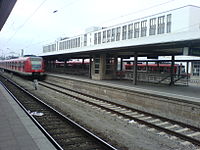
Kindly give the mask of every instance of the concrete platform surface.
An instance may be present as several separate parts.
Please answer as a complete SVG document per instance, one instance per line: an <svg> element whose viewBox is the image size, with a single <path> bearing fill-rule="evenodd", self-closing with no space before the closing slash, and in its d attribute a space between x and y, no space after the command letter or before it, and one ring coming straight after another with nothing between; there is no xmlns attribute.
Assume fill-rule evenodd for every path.
<svg viewBox="0 0 200 150"><path fill-rule="evenodd" d="M54 76L58 76L68 78L75 80L79 80L85 82L89 82L102 85L111 87L116 88L120 88L128 90L136 91L141 92L158 95L170 97L193 102L200 105L200 86L192 85L187 86L185 85L177 85L171 86L164 84L158 84L150 83L138 82L137 86L136 84L135 86L132 81L128 80L93 80L86 77L80 76L76 76L61 74L48 74Z"/></svg>
<svg viewBox="0 0 200 150"><path fill-rule="evenodd" d="M54 150L56 149L43 134L32 121L16 102L13 99L7 92L1 84L0 85L0 111L1 109L0 118L0 150Z"/></svg>

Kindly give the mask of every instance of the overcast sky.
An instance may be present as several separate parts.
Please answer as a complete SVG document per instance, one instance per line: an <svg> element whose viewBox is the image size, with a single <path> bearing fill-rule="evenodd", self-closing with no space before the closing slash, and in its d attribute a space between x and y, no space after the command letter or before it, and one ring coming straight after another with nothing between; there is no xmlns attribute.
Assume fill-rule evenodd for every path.
<svg viewBox="0 0 200 150"><path fill-rule="evenodd" d="M124 22L125 21L131 20L172 9L187 5L193 5L200 6L200 0L17 0L17 2L7 21L3 28L0 32L0 57L2 54L8 56L11 52L15 52L16 54L20 54L22 48L23 50L24 48L25 54L33 54L37 55L42 53L42 46L49 43L53 42L61 37L66 37L75 36L84 33L85 29L92 26L109 26Z"/></svg>

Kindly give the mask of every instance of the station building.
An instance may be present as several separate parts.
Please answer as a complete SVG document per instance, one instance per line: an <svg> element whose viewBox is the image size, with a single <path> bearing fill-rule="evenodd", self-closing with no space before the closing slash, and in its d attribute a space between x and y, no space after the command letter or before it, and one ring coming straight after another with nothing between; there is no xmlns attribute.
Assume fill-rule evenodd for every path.
<svg viewBox="0 0 200 150"><path fill-rule="evenodd" d="M120 62L122 71L123 66L123 59L134 57L134 64L138 64L138 57L157 58L160 56L171 56L170 65L171 63L170 80L170 85L175 82L174 74L173 69L174 71L175 56L181 55L200 56L200 7L190 5L160 13L137 19L124 23L109 27L93 27L84 34L71 37L67 37L43 46L43 53L39 55L45 59L47 68L55 69L55 64L56 60L65 62L71 59L90 59L89 70L89 77L96 80L113 79L117 79L117 66ZM136 84L139 74L137 70L138 66L134 65L131 75L132 81ZM192 66L193 70L192 75L197 77L199 70L199 63L197 59L197 62L193 61Z"/></svg>

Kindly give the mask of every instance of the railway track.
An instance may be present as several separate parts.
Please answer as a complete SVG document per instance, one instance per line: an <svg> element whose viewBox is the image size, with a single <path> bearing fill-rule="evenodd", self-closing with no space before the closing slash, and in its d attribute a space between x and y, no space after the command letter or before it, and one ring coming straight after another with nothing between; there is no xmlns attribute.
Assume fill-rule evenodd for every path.
<svg viewBox="0 0 200 150"><path fill-rule="evenodd" d="M157 133L159 135L169 135L171 139L181 139L180 143L184 145L193 144L197 146L200 146L200 128L198 128L194 126L188 125L184 123L176 121L156 115L152 114L142 111L138 110L122 105L102 99L76 91L64 87L53 83L47 82L40 82L39 84L45 87L66 95L75 98L73 99L79 102L85 103L94 108L100 110L117 117L123 119L129 123L139 123L140 127L147 126L148 126L148 131L153 131Z"/></svg>
<svg viewBox="0 0 200 150"><path fill-rule="evenodd" d="M41 100L36 97L23 88L12 81L11 80L0 77L0 79L3 83L5 87L11 95L17 102L25 111L42 131L47 137L54 145L57 149L76 150L116 150L116 148L115 148L100 138L78 124L69 118L68 118L50 106L46 104Z"/></svg>

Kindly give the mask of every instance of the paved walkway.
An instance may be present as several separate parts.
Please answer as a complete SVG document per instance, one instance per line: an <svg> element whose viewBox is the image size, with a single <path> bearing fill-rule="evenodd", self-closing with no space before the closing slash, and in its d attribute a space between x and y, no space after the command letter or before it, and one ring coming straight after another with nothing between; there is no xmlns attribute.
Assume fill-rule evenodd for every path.
<svg viewBox="0 0 200 150"><path fill-rule="evenodd" d="M0 118L0 150L55 150L54 146L53 146L37 127L26 114L21 108L6 91L0 83L0 111L1 109Z"/></svg>
<svg viewBox="0 0 200 150"><path fill-rule="evenodd" d="M106 86L110 86L118 88L122 88L124 89L142 92L159 95L172 97L190 101L196 102L200 104L200 86L189 85L189 86L184 85L180 85L170 86L169 85L148 83L140 82L136 85L133 84L132 81L124 80L93 80L86 77L80 76L76 76L61 74L49 74L52 75L60 76L64 77L69 78L76 80L79 80L87 82L93 82L91 83L101 84Z"/></svg>

